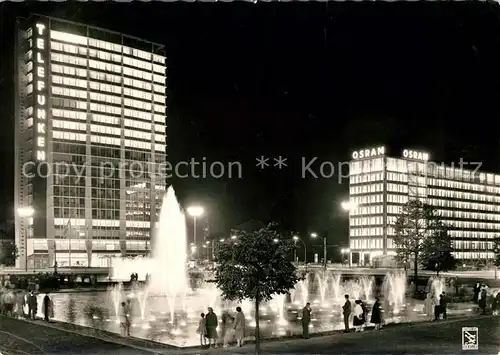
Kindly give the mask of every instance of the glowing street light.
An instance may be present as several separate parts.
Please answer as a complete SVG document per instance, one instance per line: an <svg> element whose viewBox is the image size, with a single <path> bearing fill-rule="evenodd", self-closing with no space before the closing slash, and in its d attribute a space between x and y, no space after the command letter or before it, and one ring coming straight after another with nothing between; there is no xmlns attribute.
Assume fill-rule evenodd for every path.
<svg viewBox="0 0 500 355"><path fill-rule="evenodd" d="M278 238L274 238L273 241L274 243L278 243L279 241L279 239Z"/></svg>
<svg viewBox="0 0 500 355"><path fill-rule="evenodd" d="M341 206L345 211L349 211L350 212L357 208L357 204L355 202L347 201L343 201L342 203L341 201Z"/></svg>
<svg viewBox="0 0 500 355"><path fill-rule="evenodd" d="M301 241L304 247L304 264L307 265L307 247L304 241L301 239L296 235L295 235L292 237L296 244L297 241ZM296 250L294 250L294 262L297 258L296 257Z"/></svg>
<svg viewBox="0 0 500 355"><path fill-rule="evenodd" d="M21 207L17 208L17 214L18 214L20 218L30 218L34 215L35 211L34 211L33 207ZM28 258L27 251L27 238L28 236L27 229L25 226L24 231L24 255L25 261L24 259L25 265L25 271L28 271L28 261L27 256Z"/></svg>
<svg viewBox="0 0 500 355"><path fill-rule="evenodd" d="M225 241L225 239L223 238L219 240L221 243Z"/></svg>
<svg viewBox="0 0 500 355"><path fill-rule="evenodd" d="M323 247L324 255L323 266L326 271L327 265L327 242L326 237L320 236L319 237L317 233L311 233L311 238L315 238L320 237L323 239Z"/></svg>
<svg viewBox="0 0 500 355"><path fill-rule="evenodd" d="M237 239L237 236L236 235L232 235L231 238L233 240Z"/></svg>
<svg viewBox="0 0 500 355"><path fill-rule="evenodd" d="M351 215L354 210L358 207L358 204L353 201L347 200L349 201L345 201L341 202L341 207ZM351 261L350 250L348 249L344 249L347 251L345 252L349 254L348 260L349 258L349 267L351 267Z"/></svg>
<svg viewBox="0 0 500 355"><path fill-rule="evenodd" d="M188 214L192 217L193 217L193 239L195 246L196 244L197 240L197 218L201 217L204 213L204 211L203 207L199 206L190 206L186 209Z"/></svg>
<svg viewBox="0 0 500 355"><path fill-rule="evenodd" d="M17 211L18 215L23 218L28 218L33 216L34 214L34 209L31 207L21 207L17 209Z"/></svg>
<svg viewBox="0 0 500 355"><path fill-rule="evenodd" d="M204 210L203 207L199 206L191 206L187 208L187 210L188 214L193 217L200 217L204 214Z"/></svg>
<svg viewBox="0 0 500 355"><path fill-rule="evenodd" d="M341 249L342 259L342 265L344 261L344 254L345 256L346 254L349 259L349 267L350 265L350 258L349 253L350 255L350 249L348 248L343 248Z"/></svg>

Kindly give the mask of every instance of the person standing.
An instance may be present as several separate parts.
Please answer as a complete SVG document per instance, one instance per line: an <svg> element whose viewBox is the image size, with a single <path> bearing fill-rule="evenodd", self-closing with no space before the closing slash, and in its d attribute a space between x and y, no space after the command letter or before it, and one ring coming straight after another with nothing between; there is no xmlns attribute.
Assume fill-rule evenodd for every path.
<svg viewBox="0 0 500 355"><path fill-rule="evenodd" d="M362 316L363 320L362 330L364 330L365 325L366 327L367 319L367 310L366 306L362 300L359 300L360 303L359 303L363 311L363 312Z"/></svg>
<svg viewBox="0 0 500 355"><path fill-rule="evenodd" d="M424 312L428 321L432 321L434 317L434 309L435 303L433 297L431 293L427 293L427 296L425 300L424 301Z"/></svg>
<svg viewBox="0 0 500 355"><path fill-rule="evenodd" d="M222 314L221 319L222 323L221 332L221 337L223 341L223 347L228 347L229 343L231 340L233 333L232 334L233 327L232 325L234 321L234 318L230 315L228 311L224 311Z"/></svg>
<svg viewBox="0 0 500 355"><path fill-rule="evenodd" d="M32 291L32 296L31 300L32 304L32 319L35 320L38 312L38 304L37 295L33 292Z"/></svg>
<svg viewBox="0 0 500 355"><path fill-rule="evenodd" d="M212 344L215 349L217 346L217 340L218 336L217 334L218 320L216 315L214 312L212 307L208 307L208 312L206 316L206 327L208 342L209 348Z"/></svg>
<svg viewBox="0 0 500 355"><path fill-rule="evenodd" d="M441 295L437 296L439 297L435 297L434 302L434 320L437 321L440 319L441 310L440 303L440 297Z"/></svg>
<svg viewBox="0 0 500 355"><path fill-rule="evenodd" d="M130 320L129 310L126 303L125 302L121 302L122 311L121 309L122 316L122 320L121 325L124 329L125 334L128 336L130 336L131 321Z"/></svg>
<svg viewBox="0 0 500 355"><path fill-rule="evenodd" d="M373 305L370 322L374 324L375 326L375 330L380 330L381 328L381 305L378 297L375 298L375 302Z"/></svg>
<svg viewBox="0 0 500 355"><path fill-rule="evenodd" d="M443 319L447 319L447 304L448 302L446 292L445 294L444 290L440 296L440 309L443 316Z"/></svg>
<svg viewBox="0 0 500 355"><path fill-rule="evenodd" d="M196 331L196 333L198 333L200 337L200 345L203 349L206 345L206 322L205 315L206 314L202 313L201 314L198 327Z"/></svg>
<svg viewBox="0 0 500 355"><path fill-rule="evenodd" d="M473 301L474 303L478 303L478 300L480 292L481 286L479 282L477 282L474 287L473 290Z"/></svg>
<svg viewBox="0 0 500 355"><path fill-rule="evenodd" d="M245 335L245 317L240 306L236 308L237 313L236 313L234 325L235 335L236 340L239 347L242 347L243 343L243 339Z"/></svg>
<svg viewBox="0 0 500 355"><path fill-rule="evenodd" d="M486 314L487 298L487 293L485 288L483 288L480 293L478 303L482 314Z"/></svg>
<svg viewBox="0 0 500 355"><path fill-rule="evenodd" d="M360 332L362 331L362 327L364 323L363 309L361 305L361 301L360 300L356 300L353 312L354 316L353 320L353 324L356 332Z"/></svg>
<svg viewBox="0 0 500 355"><path fill-rule="evenodd" d="M344 325L345 327L344 332L349 332L350 327L349 326L349 319L351 312L352 307L351 303L349 299L349 295L347 294L343 297L345 297L345 302L343 306L342 305L343 315Z"/></svg>
<svg viewBox="0 0 500 355"><path fill-rule="evenodd" d="M51 300L48 293L46 293L43 299L43 306L44 320L47 322L49 322Z"/></svg>
<svg viewBox="0 0 500 355"><path fill-rule="evenodd" d="M309 301L305 306L302 311L302 320L303 338L308 340L309 336L309 327L311 319L311 309Z"/></svg>

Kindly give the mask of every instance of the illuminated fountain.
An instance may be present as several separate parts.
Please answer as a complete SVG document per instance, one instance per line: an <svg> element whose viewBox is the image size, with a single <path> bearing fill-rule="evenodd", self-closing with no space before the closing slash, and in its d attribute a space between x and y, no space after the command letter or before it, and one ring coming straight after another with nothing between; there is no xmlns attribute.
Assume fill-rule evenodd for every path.
<svg viewBox="0 0 500 355"><path fill-rule="evenodd" d="M444 278L437 276L431 276L429 279L428 283L428 287L429 293L431 293L435 298L439 298L439 297L446 288L446 283L445 278Z"/></svg>
<svg viewBox="0 0 500 355"><path fill-rule="evenodd" d="M398 273L388 273L385 277L383 283L383 291L386 300L392 308L394 315L400 314L399 313L405 304L406 282L406 277L405 273L400 272Z"/></svg>
<svg viewBox="0 0 500 355"><path fill-rule="evenodd" d="M102 328L107 329L113 325L116 332L120 332L120 303L130 298L133 310L132 336L148 337L152 334L161 341L181 347L196 344L199 340L196 331L200 314L210 307L220 316L224 310L234 314L235 306L241 306L246 318L250 337L255 326L254 304L252 300L244 300L240 303L224 301L219 290L214 283L205 282L213 276L207 271L202 271L204 282L191 290L187 272L187 244L185 216L178 203L173 190L170 186L164 197L157 230L153 237L152 257L140 257L133 259L113 259L113 277L114 281L129 281L131 273L137 273L141 281L146 279L146 275L150 275L146 284L135 282L127 290L120 282L108 290L108 310L110 315L116 315L115 323L111 318L103 319ZM314 318L310 321L316 332L342 328L341 307L346 293L352 300L361 299L369 303L373 302L374 292L374 277L363 275L344 280L341 275L324 270L308 273L291 291L289 295L275 295L270 302L263 303L260 307L261 331L269 336L280 336L301 331L301 310L307 302L312 302ZM385 276L383 296L391 305L394 315L405 305L406 278L404 274L389 274Z"/></svg>
<svg viewBox="0 0 500 355"><path fill-rule="evenodd" d="M113 259L112 275L114 280L122 280L127 279L131 273L138 273L142 279L147 274L151 275L149 282L145 287L132 289L126 298L135 298L139 304L142 320L146 315L146 306L149 296L166 298L170 316L170 322L174 323L176 310L184 307L183 306L188 284L187 269L187 256L186 251L187 245L185 216L178 203L173 188L169 187L163 199L158 226L153 239L152 258L118 259ZM123 298L123 289L121 285L117 285L111 292L115 313L118 312L119 304Z"/></svg>

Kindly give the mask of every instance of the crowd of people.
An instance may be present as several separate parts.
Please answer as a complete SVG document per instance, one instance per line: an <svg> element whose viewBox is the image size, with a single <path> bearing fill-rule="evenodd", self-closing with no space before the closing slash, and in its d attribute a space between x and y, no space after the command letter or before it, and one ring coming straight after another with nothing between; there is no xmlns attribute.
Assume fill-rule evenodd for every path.
<svg viewBox="0 0 500 355"><path fill-rule="evenodd" d="M449 302L448 297L444 291L437 297L429 293L428 293L424 302L424 312L427 316L427 320L432 321L432 320L437 321L442 318L445 319L447 318L447 306Z"/></svg>
<svg viewBox="0 0 500 355"><path fill-rule="evenodd" d="M473 301L478 305L480 309L482 314L486 314L490 308L494 315L497 315L500 308L500 292L496 291L494 292L490 292L489 288L486 284L476 283L473 289Z"/></svg>
<svg viewBox="0 0 500 355"><path fill-rule="evenodd" d="M218 339L221 339L223 347L228 347L230 343L232 343L235 338L237 346L242 347L245 334L245 317L241 307L236 307L236 312L234 316L227 311L224 311L221 316L220 338L217 329L219 325L218 319L212 307L208 307L208 311L207 314L201 313L198 327L196 331L199 335L200 339L200 345L203 347L218 347Z"/></svg>
<svg viewBox="0 0 500 355"><path fill-rule="evenodd" d="M351 329L350 325L351 319L356 332L360 332L364 330L368 320L368 311L365 303L359 299L354 301L354 306L352 303L348 294L344 295L345 301L342 307L342 311L344 324L344 331L348 333ZM370 319L370 323L374 324L376 330L380 330L382 322L382 307L379 298L375 298L375 301L373 305ZM301 319L302 325L303 338L309 338L309 331L312 311L310 303L307 303L302 310L302 315Z"/></svg>
<svg viewBox="0 0 500 355"><path fill-rule="evenodd" d="M19 318L24 318L33 320L37 320L38 309L38 294L34 291L27 292L23 290L1 289L0 292L0 312L2 315ZM43 298L41 310L45 321L50 321L54 316L54 309L53 302L48 292Z"/></svg>

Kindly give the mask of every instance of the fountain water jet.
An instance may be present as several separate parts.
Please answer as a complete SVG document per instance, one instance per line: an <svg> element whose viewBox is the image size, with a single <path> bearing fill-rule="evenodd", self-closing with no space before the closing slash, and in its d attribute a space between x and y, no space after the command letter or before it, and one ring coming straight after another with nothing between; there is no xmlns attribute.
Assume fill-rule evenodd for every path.
<svg viewBox="0 0 500 355"><path fill-rule="evenodd" d="M428 283L428 287L429 291L435 298L439 298L439 297L445 289L446 287L446 283L445 278L444 278L437 276L431 276L429 279Z"/></svg>
<svg viewBox="0 0 500 355"><path fill-rule="evenodd" d="M392 305L394 314L398 314L401 309L405 303L406 283L406 277L405 273L389 273L385 276L383 284L384 294L386 298L390 305Z"/></svg>
<svg viewBox="0 0 500 355"><path fill-rule="evenodd" d="M185 216L179 205L175 195L174 189L170 186L164 196L157 228L152 239L152 258L140 258L130 259L116 258L112 260L112 273L114 279L126 280L131 273L138 273L142 279L146 274L151 275L147 285L141 289L135 289L129 297L137 299L140 309L142 320L146 315L146 304L150 295L166 297L172 323L174 321L176 308L185 302L176 302L178 298L183 301L188 289L187 260L187 237ZM119 305L122 299L122 291L121 284L110 291L116 314L119 310Z"/></svg>
<svg viewBox="0 0 500 355"><path fill-rule="evenodd" d="M362 276L360 280L365 299L365 301L370 301L372 296L373 291L374 277L364 276Z"/></svg>
<svg viewBox="0 0 500 355"><path fill-rule="evenodd" d="M154 236L152 252L151 265L152 272L149 287L150 291L156 294L166 295L170 298L175 297L182 296L186 293L188 284L187 279L187 255L186 251L187 245L185 214L181 211L172 186L170 186L164 196L159 219L158 227Z"/></svg>

